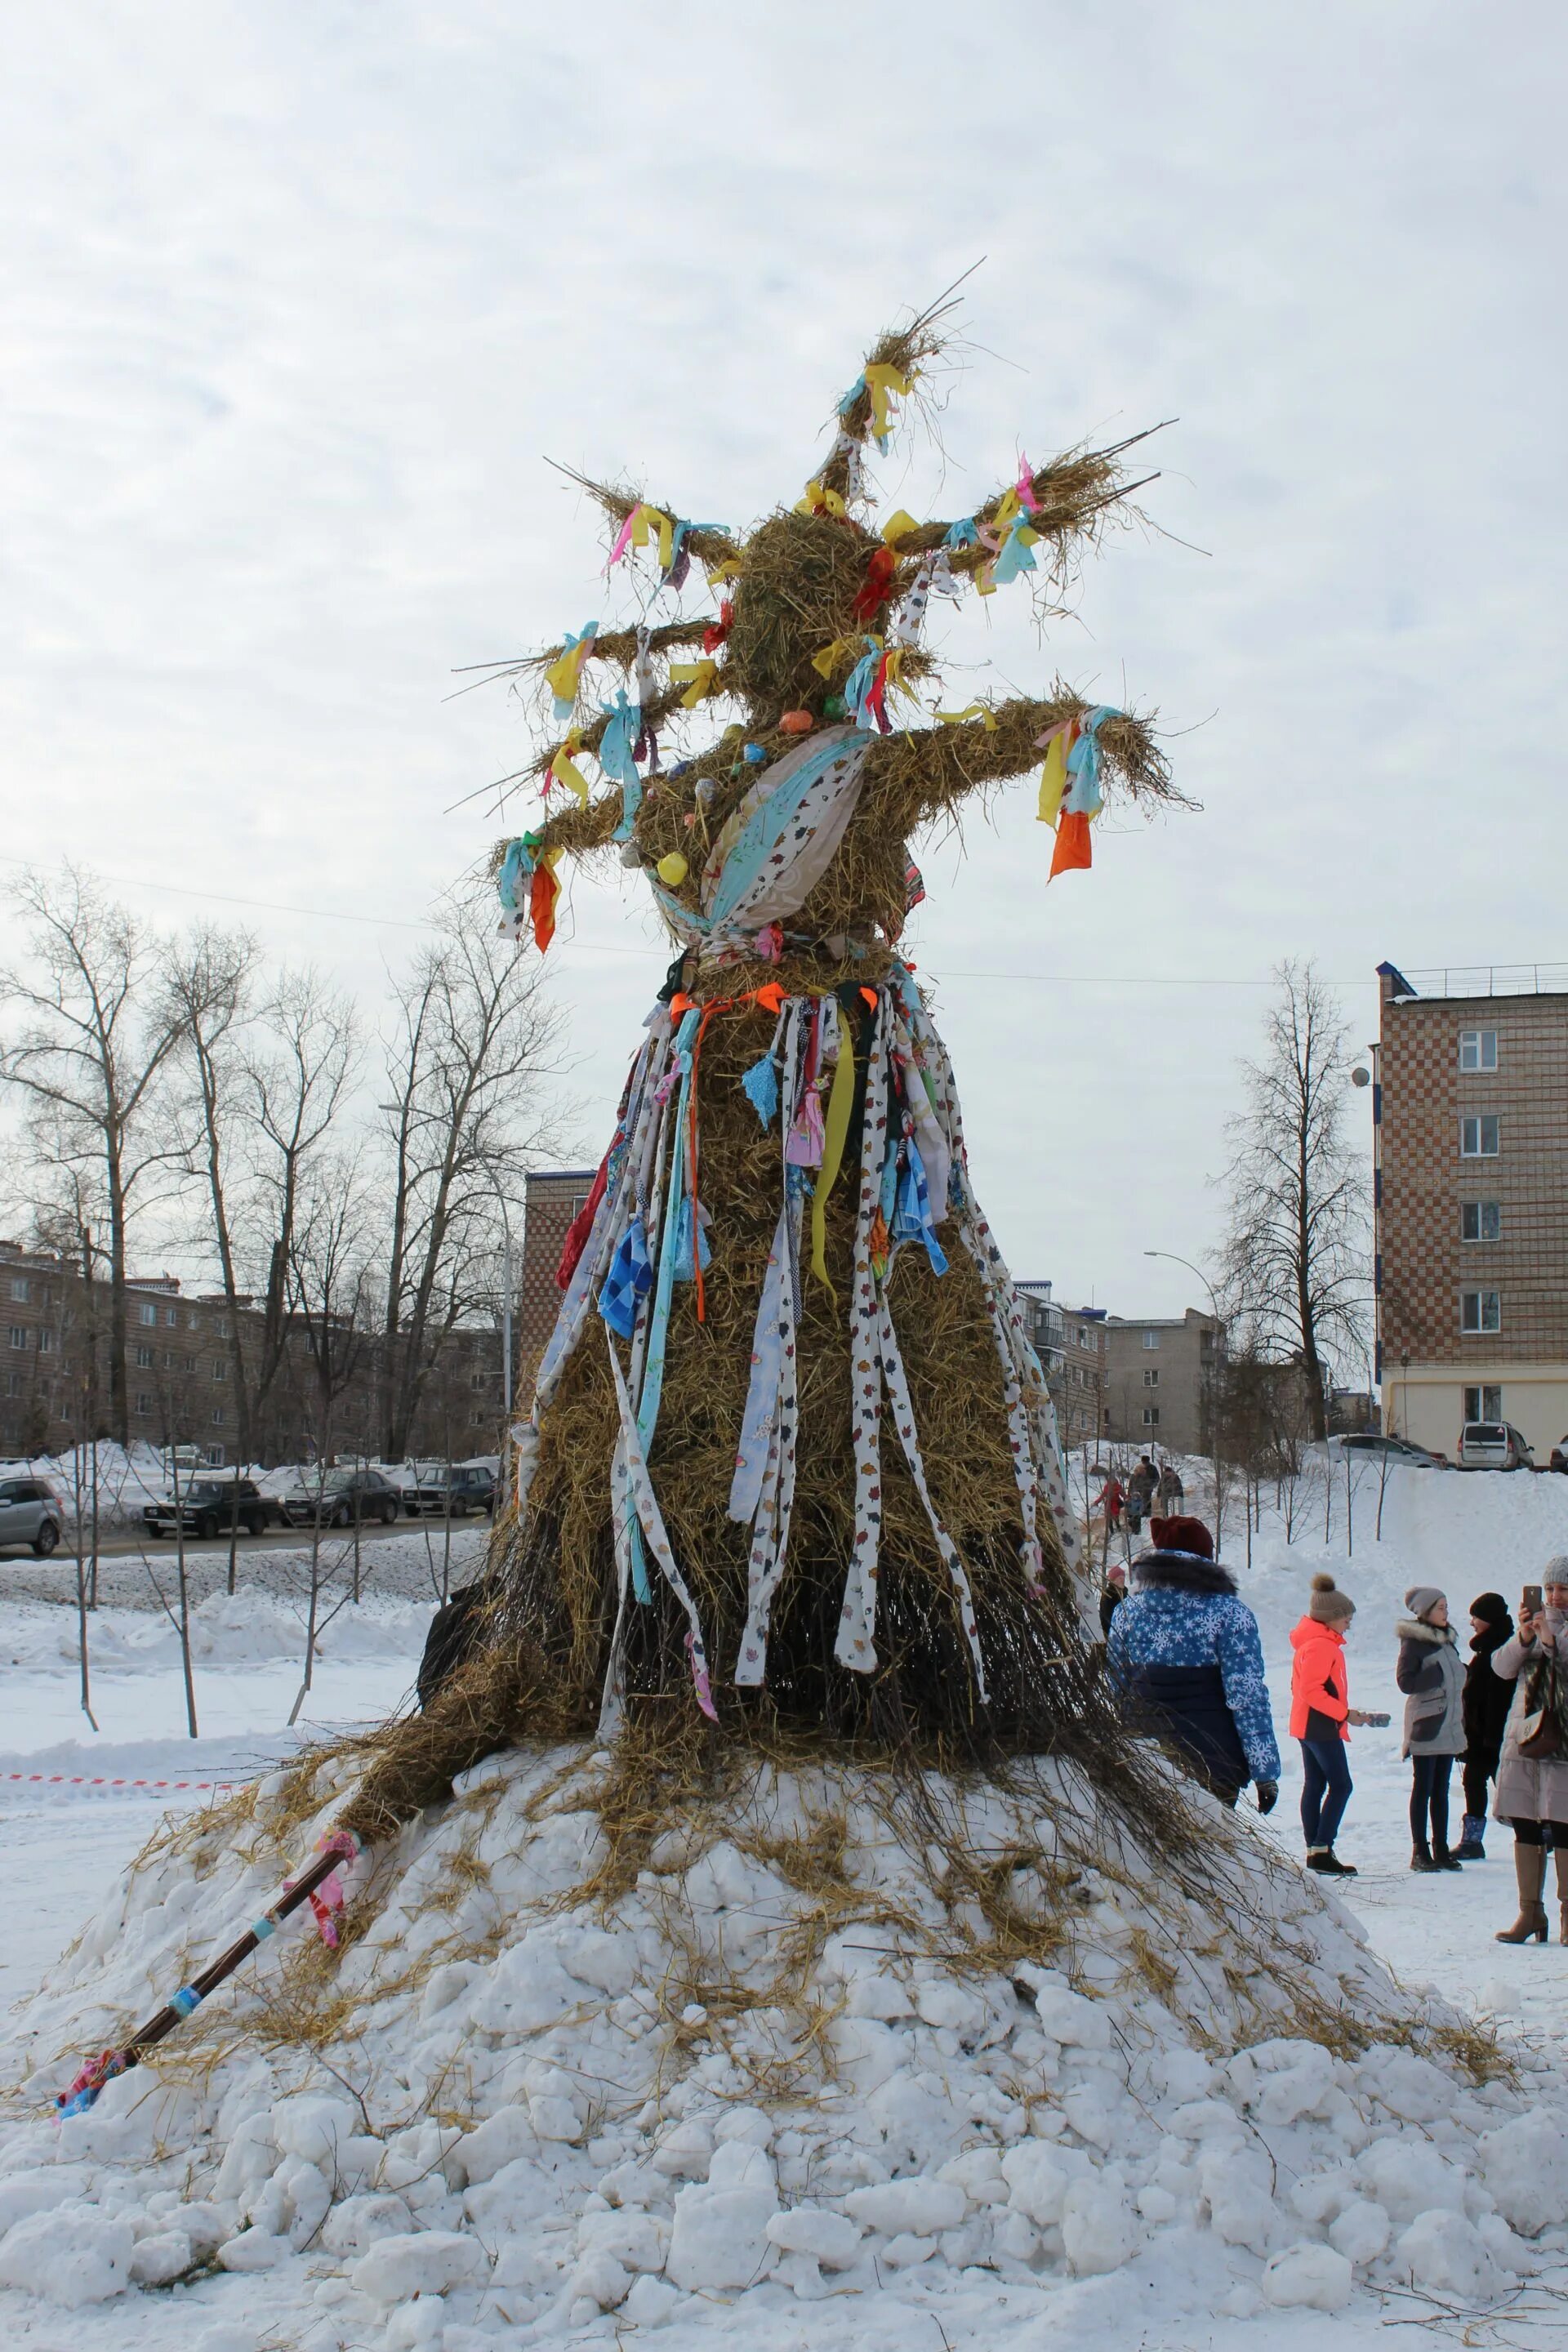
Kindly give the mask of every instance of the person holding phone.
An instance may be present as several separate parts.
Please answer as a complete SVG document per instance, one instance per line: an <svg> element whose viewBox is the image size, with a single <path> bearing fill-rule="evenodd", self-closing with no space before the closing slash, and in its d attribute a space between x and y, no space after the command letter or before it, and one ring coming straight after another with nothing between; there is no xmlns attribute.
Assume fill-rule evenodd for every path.
<svg viewBox="0 0 1568 2352"><path fill-rule="evenodd" d="M1568 1754L1543 1756L1521 1751L1528 1717L1534 1705L1532 1666L1554 1657L1568 1670L1568 1557L1559 1556L1546 1565L1539 1586L1527 1586L1521 1599L1516 1633L1492 1654L1492 1673L1513 1687L1497 1776L1494 1818L1512 1829L1520 1908L1516 1921L1495 1938L1508 1943L1547 1942L1549 1931L1543 1896L1548 1838L1553 1853L1562 1941L1568 1943Z"/></svg>
<svg viewBox="0 0 1568 2352"><path fill-rule="evenodd" d="M1494 1591L1479 1595L1470 1605L1471 1642L1463 1695L1463 1719L1466 1735L1463 1776L1465 1807L1461 1842L1456 1852L1460 1862L1483 1861L1489 1785L1497 1776L1505 1726L1512 1696L1511 1688L1492 1672L1492 1660L1498 1649L1514 1634L1514 1624L1504 1598Z"/></svg>
<svg viewBox="0 0 1568 2352"><path fill-rule="evenodd" d="M1417 1872L1457 1871L1462 1866L1447 1844L1449 1783L1453 1761L1466 1750L1462 1702L1464 1675L1444 1593L1436 1587L1415 1586L1405 1593L1405 1605L1412 1616L1396 1626L1400 1638L1395 1680L1406 1698L1402 1754L1413 1763L1410 1821L1413 1846L1410 1868Z"/></svg>

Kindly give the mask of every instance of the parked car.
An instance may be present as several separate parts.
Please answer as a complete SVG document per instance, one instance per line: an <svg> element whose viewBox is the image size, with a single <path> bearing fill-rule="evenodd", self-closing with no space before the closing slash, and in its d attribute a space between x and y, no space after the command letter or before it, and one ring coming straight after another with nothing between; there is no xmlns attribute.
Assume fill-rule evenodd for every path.
<svg viewBox="0 0 1568 2352"><path fill-rule="evenodd" d="M160 1537L172 1537L182 1523L186 1532L206 1540L228 1533L235 1520L245 1533L257 1536L275 1522L274 1503L250 1479L208 1477L181 1484L177 1504L173 1492L143 1507L142 1520L150 1532Z"/></svg>
<svg viewBox="0 0 1568 2352"><path fill-rule="evenodd" d="M1353 1432L1330 1440L1331 1448L1337 1451L1386 1457L1391 1466L1401 1463L1413 1466L1447 1466L1446 1458L1399 1436L1374 1432Z"/></svg>
<svg viewBox="0 0 1568 2352"><path fill-rule="evenodd" d="M319 1515L321 1525L340 1528L373 1521L390 1526L399 1517L402 1499L398 1489L381 1473L367 1466L352 1470L330 1470L320 1481L296 1489L281 1497L280 1509L286 1524L296 1527L312 1526Z"/></svg>
<svg viewBox="0 0 1568 2352"><path fill-rule="evenodd" d="M1511 1471L1534 1467L1532 1450L1519 1431L1506 1422L1468 1422L1461 1429L1458 1454L1460 1467L1468 1470L1489 1469Z"/></svg>
<svg viewBox="0 0 1568 2352"><path fill-rule="evenodd" d="M1568 1474L1568 1434L1552 1448L1549 1459L1549 1469L1552 1472Z"/></svg>
<svg viewBox="0 0 1568 2352"><path fill-rule="evenodd" d="M404 1478L403 1496L405 1507L411 1517L426 1513L440 1517L465 1517L472 1512L493 1512L496 1486L494 1473L481 1465L449 1465L443 1463L416 1463Z"/></svg>
<svg viewBox="0 0 1568 2352"><path fill-rule="evenodd" d="M58 1547L63 1532L63 1514L58 1501L45 1483L27 1475L0 1480L0 1548L27 1545L35 1556L47 1559Z"/></svg>

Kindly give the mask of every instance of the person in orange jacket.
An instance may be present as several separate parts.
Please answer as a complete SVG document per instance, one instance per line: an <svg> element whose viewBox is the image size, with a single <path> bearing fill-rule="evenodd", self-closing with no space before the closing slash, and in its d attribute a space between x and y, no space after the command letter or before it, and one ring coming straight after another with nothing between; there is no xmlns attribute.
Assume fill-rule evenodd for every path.
<svg viewBox="0 0 1568 2352"><path fill-rule="evenodd" d="M1300 1812L1307 1850L1306 1867L1331 1876L1356 1875L1354 1866L1339 1861L1333 1845L1352 1787L1345 1749L1349 1726L1362 1724L1367 1718L1349 1706L1344 1634L1354 1613L1354 1602L1336 1587L1331 1575L1315 1574L1308 1612L1289 1634L1294 1653L1289 1731L1301 1746L1304 1777Z"/></svg>

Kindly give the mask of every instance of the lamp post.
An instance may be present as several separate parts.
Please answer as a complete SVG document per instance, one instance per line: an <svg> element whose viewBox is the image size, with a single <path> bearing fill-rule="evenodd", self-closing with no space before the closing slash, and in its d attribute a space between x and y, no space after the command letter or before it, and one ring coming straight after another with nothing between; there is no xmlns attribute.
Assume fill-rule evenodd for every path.
<svg viewBox="0 0 1568 2352"><path fill-rule="evenodd" d="M1216 1557L1221 1548L1222 1510L1217 1382L1211 1382L1210 1408L1211 1421L1211 1447L1215 1492L1215 1546ZM1145 1249L1142 1255L1154 1258L1162 1258L1179 1265L1196 1276L1208 1294L1215 1320L1219 1327L1215 1353L1216 1360L1223 1349L1226 1325L1213 1283L1202 1269L1191 1261L1168 1251Z"/></svg>

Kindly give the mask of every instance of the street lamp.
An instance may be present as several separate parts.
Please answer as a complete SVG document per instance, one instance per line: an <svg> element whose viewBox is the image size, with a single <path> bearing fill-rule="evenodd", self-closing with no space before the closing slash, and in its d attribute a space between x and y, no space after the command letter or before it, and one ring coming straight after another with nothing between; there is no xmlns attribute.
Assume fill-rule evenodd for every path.
<svg viewBox="0 0 1568 2352"><path fill-rule="evenodd" d="M1226 1318L1220 1307L1216 1293L1210 1278L1193 1262L1168 1251L1145 1249L1142 1255L1154 1258L1162 1258L1179 1265L1195 1276L1208 1293L1215 1319L1219 1328L1216 1357L1223 1349L1226 1328ZM1215 1541L1216 1556L1219 1550L1221 1531L1220 1452L1218 1401L1215 1383L1211 1382L1210 1407L1215 1520Z"/></svg>

